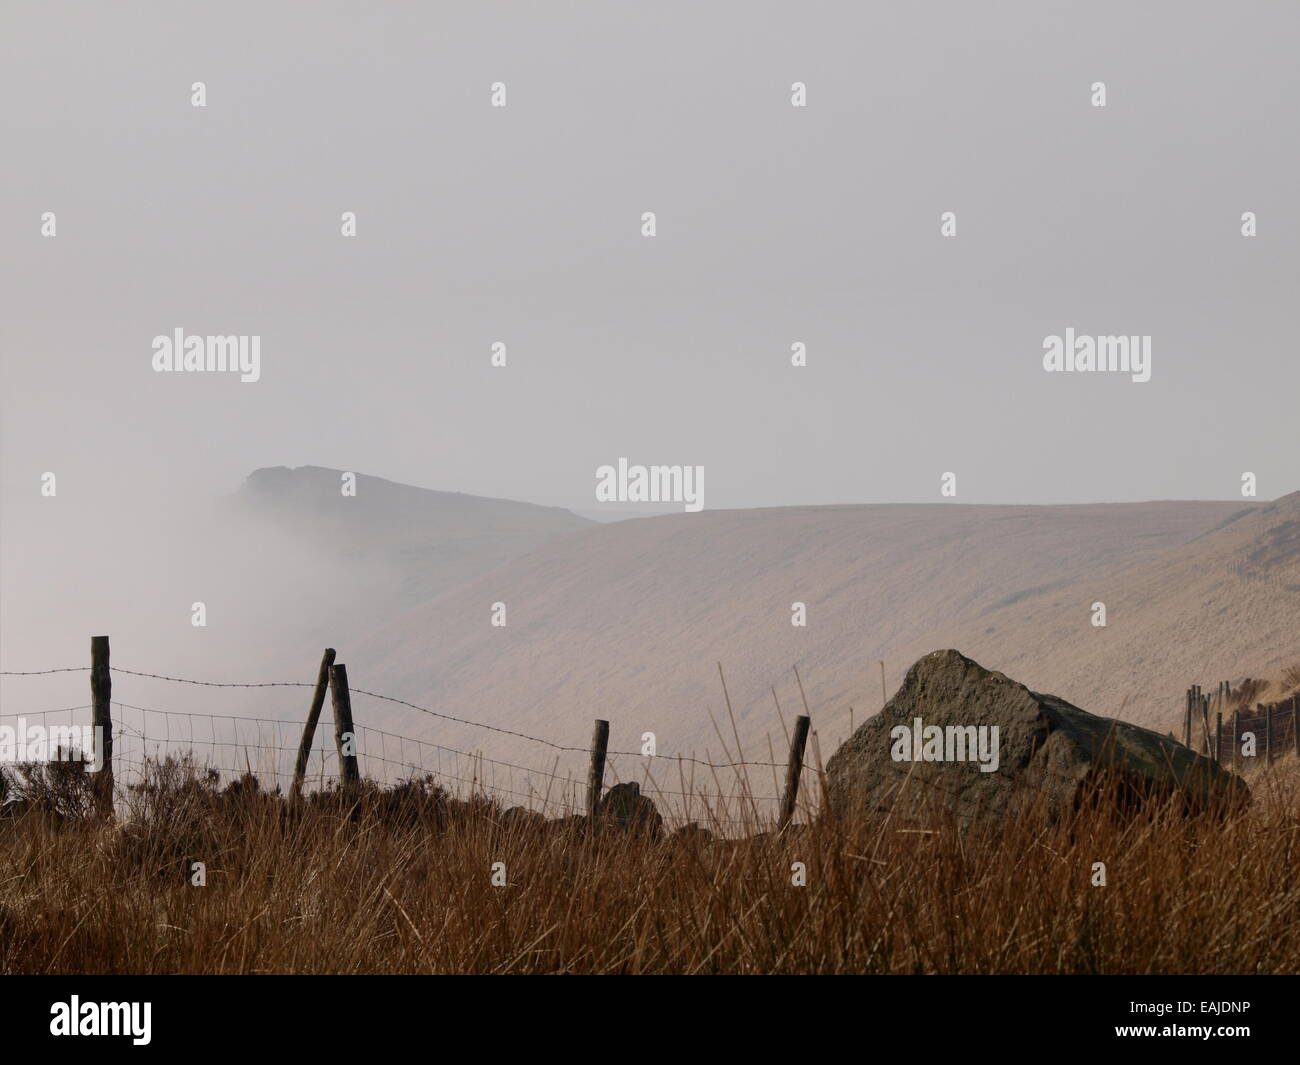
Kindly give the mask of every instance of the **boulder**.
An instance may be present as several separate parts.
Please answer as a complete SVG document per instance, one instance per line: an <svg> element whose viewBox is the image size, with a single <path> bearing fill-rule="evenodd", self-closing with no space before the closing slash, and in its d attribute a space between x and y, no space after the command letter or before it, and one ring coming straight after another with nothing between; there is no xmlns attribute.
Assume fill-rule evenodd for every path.
<svg viewBox="0 0 1300 1065"><path fill-rule="evenodd" d="M652 800L641 794L639 785L634 781L614 785L599 800L596 811L597 819L607 824L614 824L623 829L638 829L657 836L662 829L662 818Z"/></svg>
<svg viewBox="0 0 1300 1065"><path fill-rule="evenodd" d="M881 815L893 809L895 817L912 820L948 811L965 827L982 815L1005 819L1037 803L1052 816L1069 812L1088 802L1115 803L1131 809L1153 799L1176 798L1190 811L1248 798L1248 790L1237 777L1173 739L1139 726L1089 713L1056 696L1037 693L998 672L989 671L953 649L926 654L911 667L901 687L879 714L862 724L831 757L825 769L832 813Z"/></svg>

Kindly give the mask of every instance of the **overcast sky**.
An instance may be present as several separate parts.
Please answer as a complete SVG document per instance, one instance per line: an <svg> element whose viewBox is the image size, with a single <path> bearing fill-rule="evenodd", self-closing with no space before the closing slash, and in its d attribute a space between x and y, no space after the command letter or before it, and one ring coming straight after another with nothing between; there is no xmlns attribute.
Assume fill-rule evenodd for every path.
<svg viewBox="0 0 1300 1065"><path fill-rule="evenodd" d="M74 4L5 2L0 17L0 258L3 432L0 483L7 507L37 500L41 473L56 470L60 489L148 513L182 497L230 493L255 466L319 464L426 486L591 509L596 467L616 460L705 466L707 507L939 500L940 473L956 472L959 502L1044 502L1236 497L1245 470L1268 499L1300 487L1298 426L1300 6L1293 3L692 3ZM1065 331L1151 335L1152 379L1044 373L1043 338ZM151 339L174 331L261 336L261 380L153 372ZM507 368L489 366L490 344L507 343ZM358 236L340 236L341 212L357 212ZM942 211L957 212L957 236L939 236ZM1241 236L1242 212L1257 212L1259 236ZM789 365L793 342L807 343L808 367ZM807 108L791 107L792 82L807 83ZM641 212L656 212L658 235L641 237ZM507 107L489 106L494 81L506 83ZM190 106L193 82L206 82L207 107ZM40 235L44 211L57 214L57 237ZM1107 107L1090 105L1093 82L1106 83Z"/></svg>

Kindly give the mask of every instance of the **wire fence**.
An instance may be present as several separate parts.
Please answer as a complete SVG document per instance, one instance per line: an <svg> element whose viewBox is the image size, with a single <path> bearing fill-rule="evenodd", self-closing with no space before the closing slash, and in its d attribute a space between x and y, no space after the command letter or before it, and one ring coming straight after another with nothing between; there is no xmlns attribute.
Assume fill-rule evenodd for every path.
<svg viewBox="0 0 1300 1065"><path fill-rule="evenodd" d="M589 756L589 748L449 714L390 695L351 686L350 694L509 740L514 746L529 745L547 757L548 765L527 764L527 758L497 758L474 746L453 746L361 723L354 713L353 733L357 762L363 777L386 788L416 778L429 778L454 798L489 797L505 808L519 806L553 818L587 813L587 772L573 756ZM186 759L224 785L251 774L264 790L290 792L303 733L302 720L142 705L111 698L112 764L115 789L121 797L147 779L151 768L171 759ZM722 832L739 833L775 825L780 815L787 762L736 758L718 733L726 760L682 754L644 754L638 751L605 751L602 786L635 782L671 828L697 821ZM94 703L49 709L0 710L0 737L9 729L39 727L43 736L89 727ZM301 781L304 792L337 786L345 775L332 728L316 728ZM112 666L109 675L205 689L317 689L319 681L232 682L204 680ZM29 671L0 671L0 677L37 677L91 671L91 666ZM816 789L807 788L797 816L815 817ZM801 759L801 772L817 774L821 769Z"/></svg>
<svg viewBox="0 0 1300 1065"><path fill-rule="evenodd" d="M1234 768L1254 761L1258 764L1270 764L1281 754L1291 750L1300 760L1300 693L1268 704L1255 700L1267 687L1249 678L1235 685L1227 681L1219 682L1213 695L1194 684L1187 689L1184 725L1184 743L1220 763Z"/></svg>

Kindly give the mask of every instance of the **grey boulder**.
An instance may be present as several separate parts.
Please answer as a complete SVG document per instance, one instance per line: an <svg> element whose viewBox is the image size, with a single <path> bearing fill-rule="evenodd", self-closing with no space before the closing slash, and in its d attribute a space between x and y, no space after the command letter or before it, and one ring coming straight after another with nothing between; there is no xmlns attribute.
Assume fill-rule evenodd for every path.
<svg viewBox="0 0 1300 1065"><path fill-rule="evenodd" d="M828 800L834 816L864 814L916 821L947 813L965 827L983 817L1006 819L1034 806L1055 817L1090 803L1106 803L1132 811L1154 800L1176 799L1188 812L1248 799L1248 790L1240 779L1168 736L1125 722L1094 715L1055 696L1037 693L998 672L990 671L955 650L939 650L922 657L911 667L902 685L879 714L862 724L831 757L826 767Z"/></svg>

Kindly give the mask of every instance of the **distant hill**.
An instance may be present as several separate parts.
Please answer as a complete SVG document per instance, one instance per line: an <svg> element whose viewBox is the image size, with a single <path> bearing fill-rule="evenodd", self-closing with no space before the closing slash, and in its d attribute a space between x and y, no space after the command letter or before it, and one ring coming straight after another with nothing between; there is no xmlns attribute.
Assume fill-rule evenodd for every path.
<svg viewBox="0 0 1300 1065"><path fill-rule="evenodd" d="M369 603L389 613L432 597L561 536L591 527L594 523L565 509L409 486L367 475L357 475L355 497L341 494L343 471L312 466L261 468L250 474L232 500L232 513L275 529L337 564L356 564L392 576L393 584L383 589L370 586Z"/></svg>
<svg viewBox="0 0 1300 1065"><path fill-rule="evenodd" d="M1269 670L1300 657L1300 572L1296 546L1300 493L1271 504L1177 503L1057 506L888 505L718 511L628 520L574 531L414 606L348 652L354 682L451 713L583 747L596 716L611 720L614 748L635 749L643 732L655 732L660 752L722 751L709 709L733 747L716 664L722 661L746 756L767 758L767 737L780 753L783 736L770 688L775 686L787 719L800 708L790 665L799 664L826 758L847 730L850 704L859 721L881 707L880 658L891 693L910 663L933 648L952 647L1091 711L1153 724L1165 722L1188 682ZM502 738L367 702L366 720L445 743L477 745L496 758L528 749ZM508 626L490 627L490 606L507 603ZM808 627L791 627L791 603L806 603ZM1106 603L1107 627L1091 625L1092 603Z"/></svg>

